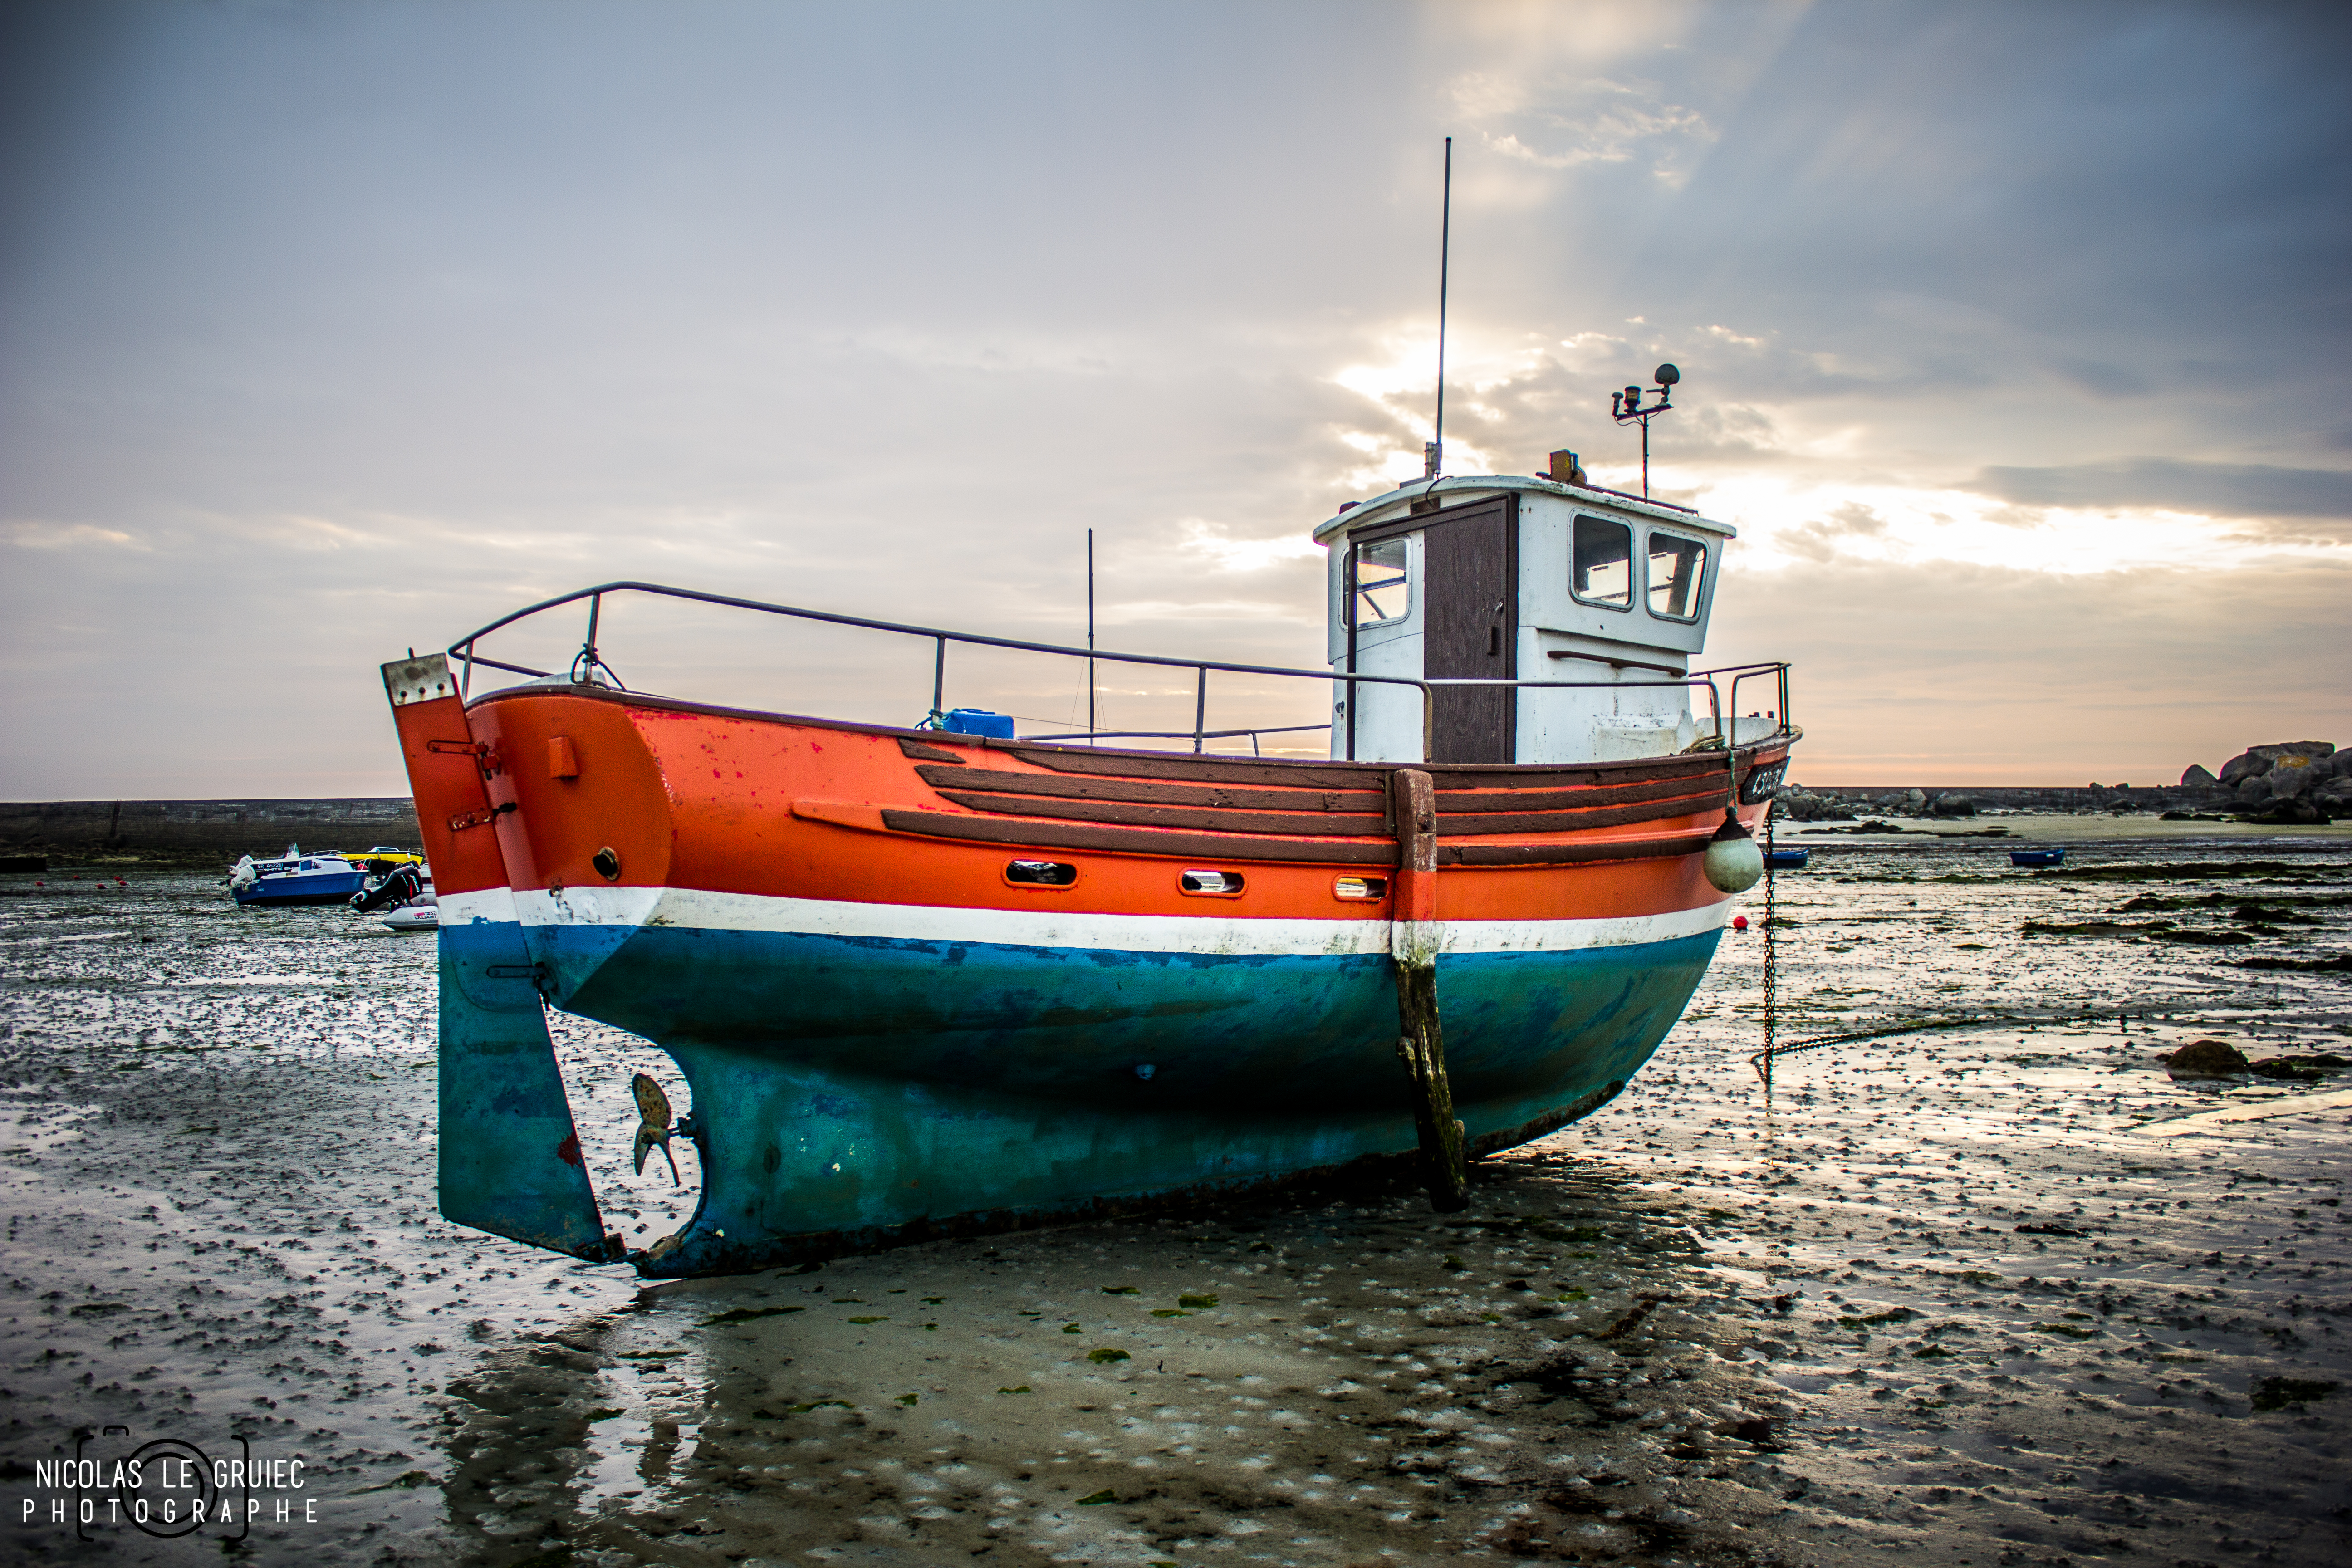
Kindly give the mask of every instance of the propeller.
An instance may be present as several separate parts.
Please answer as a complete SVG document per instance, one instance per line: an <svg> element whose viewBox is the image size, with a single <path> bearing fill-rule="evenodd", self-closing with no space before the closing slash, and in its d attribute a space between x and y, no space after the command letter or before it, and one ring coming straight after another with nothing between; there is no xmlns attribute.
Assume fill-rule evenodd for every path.
<svg viewBox="0 0 2352 1568"><path fill-rule="evenodd" d="M641 1071L633 1078L632 1091L642 1119L634 1142L635 1172L641 1175L650 1149L659 1146L672 1171L674 1185L683 1185L677 1164L668 1144L677 1131L671 1104L657 1081Z"/></svg>

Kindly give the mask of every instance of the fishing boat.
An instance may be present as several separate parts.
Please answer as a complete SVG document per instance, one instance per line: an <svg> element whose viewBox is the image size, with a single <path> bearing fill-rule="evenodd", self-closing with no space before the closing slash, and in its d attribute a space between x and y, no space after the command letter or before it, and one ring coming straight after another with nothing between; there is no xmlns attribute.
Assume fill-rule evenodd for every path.
<svg viewBox="0 0 2352 1568"><path fill-rule="evenodd" d="M2009 851L2009 858L2012 867L2028 868L2051 868L2063 866L2066 850L2063 846L2050 848L2014 848Z"/></svg>
<svg viewBox="0 0 2352 1568"><path fill-rule="evenodd" d="M1698 669L1729 527L1685 509L1591 486L1565 452L1548 476L1433 477L1345 509L1313 530L1328 552L1325 662L1302 668L1106 652L889 622L644 583L612 582L530 605L383 673L439 892L439 1203L454 1222L657 1277L737 1270L919 1239L1125 1212L1397 1160L1419 1170L1439 1207L1460 1205L1466 1162L1556 1131L1617 1097L1675 1022L1711 961L1733 893L1762 874L1755 839L1795 742L1786 664ZM626 595L903 635L931 645L929 718L914 726L796 716L625 689L597 638L604 602ZM676 1061L692 1100L683 1119L647 1079L636 1154L682 1140L699 1156L699 1206L679 1232L633 1250L604 1227L543 1016L549 1006L645 1036ZM950 709L950 651L972 647L1176 673L1192 699L1189 733L1018 735L1001 715ZM1211 729L1215 684L1235 675L1297 680L1308 725ZM567 607L586 612L586 637L568 672L494 658L499 632ZM1254 756L1266 735L1329 729L1322 756ZM1775 706L1738 718L1743 688Z"/></svg>
<svg viewBox="0 0 2352 1568"><path fill-rule="evenodd" d="M250 855L242 858L232 869L228 883L233 899L241 906L296 906L341 903L364 888L369 873L340 855L319 854L306 855L290 843L282 858L256 861Z"/></svg>
<svg viewBox="0 0 2352 1568"><path fill-rule="evenodd" d="M1764 852L1764 863L1767 868L1774 870L1804 868L1810 864L1811 847L1779 848L1769 847Z"/></svg>

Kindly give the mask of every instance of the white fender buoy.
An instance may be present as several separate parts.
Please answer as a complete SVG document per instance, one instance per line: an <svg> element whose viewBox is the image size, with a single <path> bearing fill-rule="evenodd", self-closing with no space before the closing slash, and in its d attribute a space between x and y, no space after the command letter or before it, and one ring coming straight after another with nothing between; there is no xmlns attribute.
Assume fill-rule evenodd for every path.
<svg viewBox="0 0 2352 1568"><path fill-rule="evenodd" d="M1765 868L1761 850L1746 829L1727 809L1726 819L1703 853L1703 871L1710 884L1726 894L1742 892L1754 886L1761 878Z"/></svg>

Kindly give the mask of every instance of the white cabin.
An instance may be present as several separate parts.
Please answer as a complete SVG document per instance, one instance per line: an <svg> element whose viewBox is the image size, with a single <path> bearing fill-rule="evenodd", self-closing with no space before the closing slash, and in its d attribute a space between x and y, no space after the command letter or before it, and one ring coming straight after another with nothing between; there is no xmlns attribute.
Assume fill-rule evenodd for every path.
<svg viewBox="0 0 2352 1568"><path fill-rule="evenodd" d="M1537 477L1425 479L1345 510L1313 533L1328 549L1328 623L1333 671L1390 676L1599 682L1580 689L1438 689L1429 762L1565 763L1671 755L1716 732L1703 688L1695 716L1688 689L1656 683L1682 679L1703 649L1724 545L1736 530L1672 505ZM1331 757L1364 761L1423 761L1422 700L1415 688L1361 684L1352 700L1335 684Z"/></svg>

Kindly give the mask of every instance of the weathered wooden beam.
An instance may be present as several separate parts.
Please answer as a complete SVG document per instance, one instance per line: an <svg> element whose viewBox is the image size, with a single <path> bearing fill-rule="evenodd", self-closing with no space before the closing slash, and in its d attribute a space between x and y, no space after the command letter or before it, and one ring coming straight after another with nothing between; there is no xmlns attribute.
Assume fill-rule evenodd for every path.
<svg viewBox="0 0 2352 1568"><path fill-rule="evenodd" d="M1080 800L940 788L943 799L973 810L1057 819L1177 829L1201 829L1222 832L1329 837L1363 837L1385 833L1387 823L1381 813L1277 812L1210 809L1106 800Z"/></svg>
<svg viewBox="0 0 2352 1568"><path fill-rule="evenodd" d="M1401 1033L1397 1047L1411 1086L1423 1179L1435 1210L1453 1213L1467 1206L1465 1126L1455 1118L1446 1069L1435 982L1435 958L1441 934L1436 921L1436 814L1432 776L1419 769L1399 769L1391 775L1391 805L1398 842L1398 873L1392 893L1391 946L1396 976Z"/></svg>

